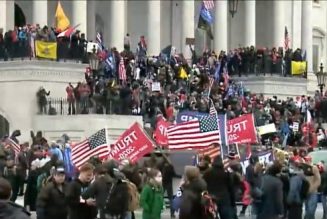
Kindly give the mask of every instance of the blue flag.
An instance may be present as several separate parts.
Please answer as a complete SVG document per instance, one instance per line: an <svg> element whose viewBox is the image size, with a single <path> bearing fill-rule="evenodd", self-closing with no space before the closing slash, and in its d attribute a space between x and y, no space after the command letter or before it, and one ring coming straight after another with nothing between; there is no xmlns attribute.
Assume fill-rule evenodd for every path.
<svg viewBox="0 0 327 219"><path fill-rule="evenodd" d="M204 7L204 6L203 4L200 12L200 15L203 19L204 20L209 24L213 24L214 20L214 18L210 11Z"/></svg>

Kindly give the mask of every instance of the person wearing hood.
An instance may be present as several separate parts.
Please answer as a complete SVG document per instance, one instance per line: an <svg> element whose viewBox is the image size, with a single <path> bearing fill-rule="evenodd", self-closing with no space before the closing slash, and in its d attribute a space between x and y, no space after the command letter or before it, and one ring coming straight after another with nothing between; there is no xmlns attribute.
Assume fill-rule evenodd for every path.
<svg viewBox="0 0 327 219"><path fill-rule="evenodd" d="M30 219L30 214L22 207L14 203L9 201L10 197L11 197L12 191L11 186L9 182L3 178L0 177L0 218L7 219Z"/></svg>
<svg viewBox="0 0 327 219"><path fill-rule="evenodd" d="M56 154L57 156L59 161L63 161L64 160L62 151L60 150L59 146L56 142L52 141L54 142L51 142L50 154L53 154L51 155Z"/></svg>
<svg viewBox="0 0 327 219"><path fill-rule="evenodd" d="M217 204L218 210L219 215L221 219L230 219L234 217L232 213L235 205L235 196L234 192L232 174L224 170L224 165L221 157L217 156L214 160L211 168L210 168L204 173L203 178L207 184L208 191L210 195L214 197Z"/></svg>
<svg viewBox="0 0 327 219"><path fill-rule="evenodd" d="M181 187L182 193L182 198L181 202L180 207L179 219L206 219L206 216L202 210L201 199L202 194L207 188L206 182L201 178L200 170L196 167L192 166L185 166L184 177L184 182Z"/></svg>
<svg viewBox="0 0 327 219"><path fill-rule="evenodd" d="M141 195L140 202L143 209L142 218L143 219L160 219L164 204L164 197L162 183L162 175L160 171L156 169L151 169L148 174L148 180L147 182L143 188Z"/></svg>
<svg viewBox="0 0 327 219"><path fill-rule="evenodd" d="M277 161L276 161L268 168L267 173L262 179L261 186L262 191L261 202L260 202L257 214L257 219L270 219L283 218L284 211L283 206L283 184L281 180L280 180L278 176L281 172L283 166Z"/></svg>

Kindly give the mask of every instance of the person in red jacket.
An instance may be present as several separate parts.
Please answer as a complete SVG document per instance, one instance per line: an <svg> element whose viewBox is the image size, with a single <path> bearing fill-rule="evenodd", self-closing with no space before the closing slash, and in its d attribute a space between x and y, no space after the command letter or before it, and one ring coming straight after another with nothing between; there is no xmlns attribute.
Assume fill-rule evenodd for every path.
<svg viewBox="0 0 327 219"><path fill-rule="evenodd" d="M74 88L70 82L66 88L67 98L67 99L69 107L68 108L68 113L69 115L74 114L75 114L75 101Z"/></svg>

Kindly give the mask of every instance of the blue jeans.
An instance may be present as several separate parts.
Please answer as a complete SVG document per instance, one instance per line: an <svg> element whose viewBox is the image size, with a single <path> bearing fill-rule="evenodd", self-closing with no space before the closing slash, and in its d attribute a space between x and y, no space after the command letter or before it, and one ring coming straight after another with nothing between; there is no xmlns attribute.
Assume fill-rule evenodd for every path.
<svg viewBox="0 0 327 219"><path fill-rule="evenodd" d="M316 193L311 193L313 194L309 194L305 202L305 219L315 219L315 214L318 202L318 194Z"/></svg>
<svg viewBox="0 0 327 219"><path fill-rule="evenodd" d="M323 210L323 216L326 217L327 217L327 199L326 201L327 195L323 194L321 194L321 199Z"/></svg>
<svg viewBox="0 0 327 219"><path fill-rule="evenodd" d="M132 212L126 212L126 214L124 218L125 219L132 219Z"/></svg>

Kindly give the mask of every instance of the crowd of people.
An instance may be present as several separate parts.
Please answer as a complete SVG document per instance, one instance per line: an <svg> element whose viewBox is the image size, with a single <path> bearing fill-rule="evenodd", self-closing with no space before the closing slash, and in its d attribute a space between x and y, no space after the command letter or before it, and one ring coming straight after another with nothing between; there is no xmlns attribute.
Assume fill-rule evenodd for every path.
<svg viewBox="0 0 327 219"><path fill-rule="evenodd" d="M8 30L4 34L3 29L0 28L0 60L10 60L16 58L31 58L35 57L35 42L36 40L48 42L57 42L57 54L58 60L63 59L72 59L81 61L85 61L85 54L84 48L87 43L84 33L80 33L78 30L71 35L71 37L57 37L62 31L52 27L45 26L41 27L39 24L33 25L28 25L21 27L16 27L12 30Z"/></svg>
<svg viewBox="0 0 327 219"><path fill-rule="evenodd" d="M199 162L192 166L186 166L180 184L179 195L173 196L173 178L178 177L168 155L160 157L153 154L142 162L132 163L127 160L118 161L110 159L103 161L94 156L79 169L75 169L68 157L70 146L69 136L64 135L59 141L49 143L39 131L35 136L32 132L32 144L22 143L20 151L17 155L9 144L8 137L3 139L0 146L0 217L5 218L16 218L22 219L29 218L30 212L36 212L38 219L76 218L83 219L94 219L98 217L102 219L113 218L126 219L135 218L134 212L141 208L144 219L160 219L165 206L164 197L165 192L170 202L166 207L170 208L171 218L190 219L214 219L218 217L222 219L233 219L242 218L248 210L253 218L264 219L273 219L280 218L297 219L302 218L302 206L305 205L305 219L314 219L319 196L322 201L324 212L323 219L327 216L326 198L327 194L327 173L323 162L313 164L305 149L295 149L291 151L276 155L274 161L270 163L259 162L259 157L254 153L249 159L249 164L244 172L238 156L228 155L230 165L226 166L220 155L211 160L206 156L200 157ZM24 209L15 203L17 197L24 195ZM19 131L15 131L10 139L18 142ZM241 212L237 211L237 203L242 205Z"/></svg>

